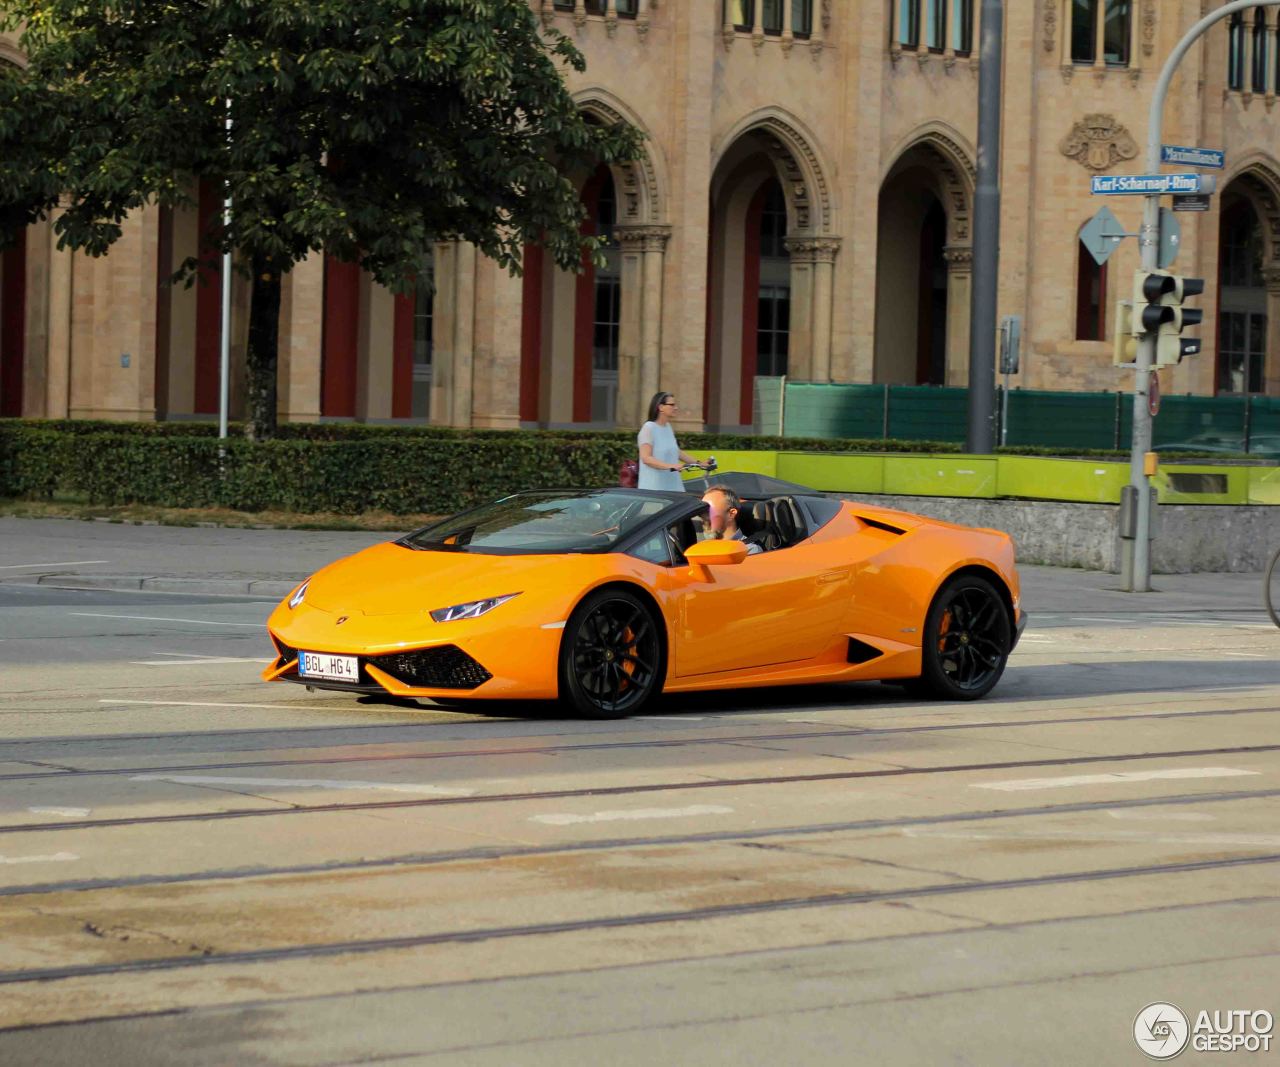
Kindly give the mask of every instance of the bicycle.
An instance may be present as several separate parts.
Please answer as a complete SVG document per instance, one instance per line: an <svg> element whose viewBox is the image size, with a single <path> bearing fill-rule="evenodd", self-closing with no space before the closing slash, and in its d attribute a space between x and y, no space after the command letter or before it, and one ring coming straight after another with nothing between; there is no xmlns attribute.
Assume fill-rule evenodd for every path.
<svg viewBox="0 0 1280 1067"><path fill-rule="evenodd" d="M1280 627L1280 548L1272 556L1264 578L1264 601L1269 615L1276 626Z"/></svg>

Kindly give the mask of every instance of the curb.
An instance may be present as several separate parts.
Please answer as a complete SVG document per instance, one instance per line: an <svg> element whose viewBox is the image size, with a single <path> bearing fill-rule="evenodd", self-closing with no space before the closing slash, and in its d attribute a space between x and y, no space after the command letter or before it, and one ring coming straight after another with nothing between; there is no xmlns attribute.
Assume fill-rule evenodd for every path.
<svg viewBox="0 0 1280 1067"><path fill-rule="evenodd" d="M0 584L33 584L51 588L93 590L115 590L160 592L226 596L241 595L278 599L288 595L300 580L235 579L210 577L190 578L170 576L45 574L0 578Z"/></svg>

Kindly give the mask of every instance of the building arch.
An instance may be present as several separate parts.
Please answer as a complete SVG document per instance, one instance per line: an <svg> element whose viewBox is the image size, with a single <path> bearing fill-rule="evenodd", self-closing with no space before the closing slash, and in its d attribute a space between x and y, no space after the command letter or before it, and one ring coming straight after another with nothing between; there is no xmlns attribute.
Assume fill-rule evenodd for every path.
<svg viewBox="0 0 1280 1067"><path fill-rule="evenodd" d="M712 147L712 175L719 173L725 158L746 135L752 135L758 139L777 173L787 203L789 232L797 236L832 236L836 233L837 213L831 180L834 170L821 153L818 139L794 116L780 108L771 106L756 110L738 120Z"/></svg>
<svg viewBox="0 0 1280 1067"><path fill-rule="evenodd" d="M713 148L707 294L708 327L704 372L704 422L710 427L739 430L753 425L754 378L763 373L784 373L795 380L831 380L834 261L841 241L834 229L837 214L832 171L821 156L814 136L781 108L768 107L751 112L730 127ZM767 342L771 357L760 363L761 344Z"/></svg>
<svg viewBox="0 0 1280 1067"><path fill-rule="evenodd" d="M1217 328L1214 385L1216 392L1280 395L1280 167L1267 155L1259 152L1241 159L1217 195L1219 227L1217 283Z"/></svg>
<svg viewBox="0 0 1280 1067"><path fill-rule="evenodd" d="M24 69L28 66L27 57L17 45L4 36L0 34L0 62L6 62Z"/></svg>
<svg viewBox="0 0 1280 1067"><path fill-rule="evenodd" d="M576 92L572 97L582 113L608 124L625 122L645 133L640 157L634 161L611 165L619 200L618 220L620 225L663 223L667 217L667 185L665 164L658 146L637 113L616 96L603 88L593 87Z"/></svg>
<svg viewBox="0 0 1280 1067"><path fill-rule="evenodd" d="M972 260L971 221L977 169L963 140L944 124L933 122L917 129L902 142L882 174L879 197L874 381L892 384L962 385L967 381L969 302Z"/></svg>
<svg viewBox="0 0 1280 1067"><path fill-rule="evenodd" d="M605 123L627 122L646 134L638 159L628 162L605 165L572 176L585 210L583 233L609 238L603 269L586 260L580 273L561 271L537 245L526 245L522 289L519 416L522 424L530 426L592 425L603 427L640 425L646 397L657 389L660 365L665 250L670 232L667 220L667 178L661 151L634 110L604 88L592 87L573 95L584 116ZM597 333L607 341L596 344Z"/></svg>

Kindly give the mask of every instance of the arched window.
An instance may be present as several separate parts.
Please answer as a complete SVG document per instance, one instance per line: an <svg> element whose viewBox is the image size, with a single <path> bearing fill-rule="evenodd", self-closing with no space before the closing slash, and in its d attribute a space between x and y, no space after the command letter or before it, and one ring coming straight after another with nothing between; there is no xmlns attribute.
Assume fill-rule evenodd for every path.
<svg viewBox="0 0 1280 1067"><path fill-rule="evenodd" d="M1077 257L1076 323L1075 336L1077 340L1106 340L1106 317L1105 312L1107 284L1107 273L1105 264L1098 264L1083 243L1076 239Z"/></svg>
<svg viewBox="0 0 1280 1067"><path fill-rule="evenodd" d="M1228 61L1227 88L1238 92L1244 88L1244 61L1245 24L1242 12L1237 12L1230 17L1228 31Z"/></svg>
<svg viewBox="0 0 1280 1067"><path fill-rule="evenodd" d="M607 242L604 249L605 263L595 271L593 301L591 368L591 421L611 425L615 420L621 316L621 252L613 231L617 220L616 187L611 173L606 166L597 172L598 191L595 202L595 233Z"/></svg>
<svg viewBox="0 0 1280 1067"><path fill-rule="evenodd" d="M1094 65L1100 53L1106 66L1129 66L1132 26L1132 0L1072 0L1071 27L1071 58L1074 63Z"/></svg>
<svg viewBox="0 0 1280 1067"><path fill-rule="evenodd" d="M1253 92L1264 93L1267 88L1267 79L1270 36L1268 32L1266 9L1260 7L1255 10L1253 29L1252 86Z"/></svg>

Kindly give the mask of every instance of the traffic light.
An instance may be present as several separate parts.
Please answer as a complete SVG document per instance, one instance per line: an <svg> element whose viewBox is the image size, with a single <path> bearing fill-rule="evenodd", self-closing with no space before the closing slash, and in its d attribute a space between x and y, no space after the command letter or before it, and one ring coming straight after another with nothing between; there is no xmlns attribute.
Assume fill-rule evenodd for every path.
<svg viewBox="0 0 1280 1067"><path fill-rule="evenodd" d="M1137 349L1137 340L1133 330L1133 302L1128 300L1121 300L1116 302L1116 313L1114 317L1113 362L1116 366L1131 365L1136 361Z"/></svg>
<svg viewBox="0 0 1280 1067"><path fill-rule="evenodd" d="M1156 339L1155 367L1178 364L1184 356L1198 354L1202 348L1200 338L1185 338L1180 335L1184 328L1199 325L1204 317L1201 309L1183 307L1183 299L1204 293L1204 279L1178 277L1165 271L1139 271L1135 274L1133 334L1142 337L1154 334Z"/></svg>

